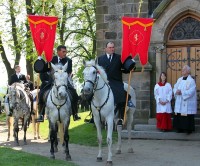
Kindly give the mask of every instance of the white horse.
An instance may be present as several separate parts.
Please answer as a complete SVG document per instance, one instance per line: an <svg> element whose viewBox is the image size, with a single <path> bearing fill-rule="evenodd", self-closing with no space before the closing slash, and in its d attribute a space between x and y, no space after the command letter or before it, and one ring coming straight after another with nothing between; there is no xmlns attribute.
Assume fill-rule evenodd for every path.
<svg viewBox="0 0 200 166"><path fill-rule="evenodd" d="M51 64L54 73L53 74L54 82L53 86L48 95L46 105L45 111L46 111L49 121L50 127L50 139L51 143L50 154L51 152L50 157L54 159L55 157L54 152L58 151L57 150L57 145L58 143L57 138L58 126L57 122L63 123L64 135L64 142L65 146L66 160L71 160L71 155L70 157L68 143L69 139L68 128L70 123L71 109L71 103L68 93L69 95L68 88L68 74L66 70L67 70L68 63L67 62L64 66L56 65Z"/></svg>
<svg viewBox="0 0 200 166"><path fill-rule="evenodd" d="M99 152L97 156L97 161L102 161L102 142L101 123L105 120L107 124L107 136L108 152L107 165L112 165L112 148L111 150L112 142L113 123L114 121L114 110L115 108L114 103L114 99L112 91L109 85L108 84L107 76L104 70L101 66L97 65L94 60L90 60L92 61L84 62L84 64L85 68L83 72L84 76L84 81L85 81L83 89L85 95L89 95L93 94L93 97L91 103L92 112L94 117L94 121L97 129L97 134L99 146ZM127 126L129 134L129 143L130 143L131 135L131 131L133 119L133 114L135 110L135 107L129 108L127 106ZM118 136L118 141L117 154L121 153L121 134L122 126L120 125L121 126L117 126ZM133 89L131 87L131 92L130 94L132 98L132 100L135 105L135 94ZM131 144L130 144L129 148L128 152L133 152L133 150ZM127 89L127 84L125 84L125 89ZM115 119L116 125L118 119Z"/></svg>
<svg viewBox="0 0 200 166"><path fill-rule="evenodd" d="M19 141L18 137L19 127L18 122L21 117L23 119L22 124L24 131L24 136L23 140L25 145L27 144L26 139L26 133L28 124L30 119L31 109L31 104L30 99L25 90L24 89L24 85L20 83L15 83L11 85L8 90L9 104L11 109L13 109L14 125L13 123L14 128L13 129L13 133L16 145L19 145Z"/></svg>

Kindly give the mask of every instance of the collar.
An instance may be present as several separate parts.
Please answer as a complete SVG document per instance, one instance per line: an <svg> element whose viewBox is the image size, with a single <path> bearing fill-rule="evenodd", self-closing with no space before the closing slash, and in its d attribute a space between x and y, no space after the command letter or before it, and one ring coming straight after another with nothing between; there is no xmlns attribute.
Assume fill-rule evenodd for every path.
<svg viewBox="0 0 200 166"><path fill-rule="evenodd" d="M162 83L163 82L158 82L158 85L161 86L165 86L166 82Z"/></svg>
<svg viewBox="0 0 200 166"><path fill-rule="evenodd" d="M113 56L113 54L108 54L106 53L108 60L110 55L111 55L111 60Z"/></svg>

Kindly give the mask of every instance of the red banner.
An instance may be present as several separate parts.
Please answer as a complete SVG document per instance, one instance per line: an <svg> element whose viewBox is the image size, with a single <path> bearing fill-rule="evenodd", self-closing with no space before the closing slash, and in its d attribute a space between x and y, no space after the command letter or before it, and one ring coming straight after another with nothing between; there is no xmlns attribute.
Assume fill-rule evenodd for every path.
<svg viewBox="0 0 200 166"><path fill-rule="evenodd" d="M139 56L141 64L144 65L148 62L148 48L150 43L150 39L153 22L153 19L151 18L138 18L124 17L122 18L123 28L123 33L122 52L121 59L122 63L128 58L126 57L132 56L133 59L137 54Z"/></svg>
<svg viewBox="0 0 200 166"><path fill-rule="evenodd" d="M58 22L58 17L44 16L29 15L28 18L32 35L33 40L39 57L40 56L41 56L43 52L44 52L47 62L49 62L52 60L53 54L53 50L55 38L57 22Z"/></svg>

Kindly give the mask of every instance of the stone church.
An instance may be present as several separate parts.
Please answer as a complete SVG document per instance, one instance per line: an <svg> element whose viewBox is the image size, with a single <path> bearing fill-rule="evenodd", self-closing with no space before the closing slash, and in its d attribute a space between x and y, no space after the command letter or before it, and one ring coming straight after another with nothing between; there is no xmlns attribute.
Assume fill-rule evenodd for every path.
<svg viewBox="0 0 200 166"><path fill-rule="evenodd" d="M196 81L197 86L198 104L198 114L200 114L200 39L200 0L143 0L140 11L140 17L148 18L149 17L154 18L154 22L148 56L148 62L144 67L143 72L141 71L142 67L139 62L137 57L134 59L138 62L136 71L132 74L131 85L135 88L137 101L136 111L134 119L135 124L148 123L148 119L155 118L156 112L154 94L153 90L155 85L158 81L160 73L163 71L167 73L168 82L173 86L176 82L177 78L181 76L181 70L184 65L187 64L191 67L191 74ZM140 0L96 0L97 9L96 13L97 27L97 50L98 56L104 52L105 44L109 41L113 41L115 44L115 52L121 54L122 30L121 16L137 17L138 15L139 4ZM123 75L124 81L128 82L128 75ZM172 102L172 108L173 106L173 100Z"/></svg>

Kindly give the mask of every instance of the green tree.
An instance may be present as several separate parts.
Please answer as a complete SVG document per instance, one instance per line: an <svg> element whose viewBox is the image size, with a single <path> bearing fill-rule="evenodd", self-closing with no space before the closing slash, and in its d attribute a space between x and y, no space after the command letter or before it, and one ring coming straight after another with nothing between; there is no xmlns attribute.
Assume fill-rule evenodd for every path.
<svg viewBox="0 0 200 166"><path fill-rule="evenodd" d="M14 61L14 65L18 64L23 54L26 58L26 64L27 71L33 79L33 70L32 66L33 62L37 57L33 42L31 37L29 25L28 24L26 14L37 14L54 15L59 17L59 21L57 31L57 35L55 43L55 47L60 44L65 44L68 48L68 54L70 58L72 58L75 65L73 66L76 68L77 78L81 78L82 72L83 67L81 66L83 58L86 60L95 58L96 54L96 23L95 18L96 0L47 0L43 1L39 0L17 0L19 1L9 0L10 1L2 0L0 4L3 10L0 11L1 16L0 19L3 24L0 25L0 51L4 65L5 65L9 78L14 71L13 67L11 67L11 61ZM7 50L8 47L9 53Z"/></svg>

